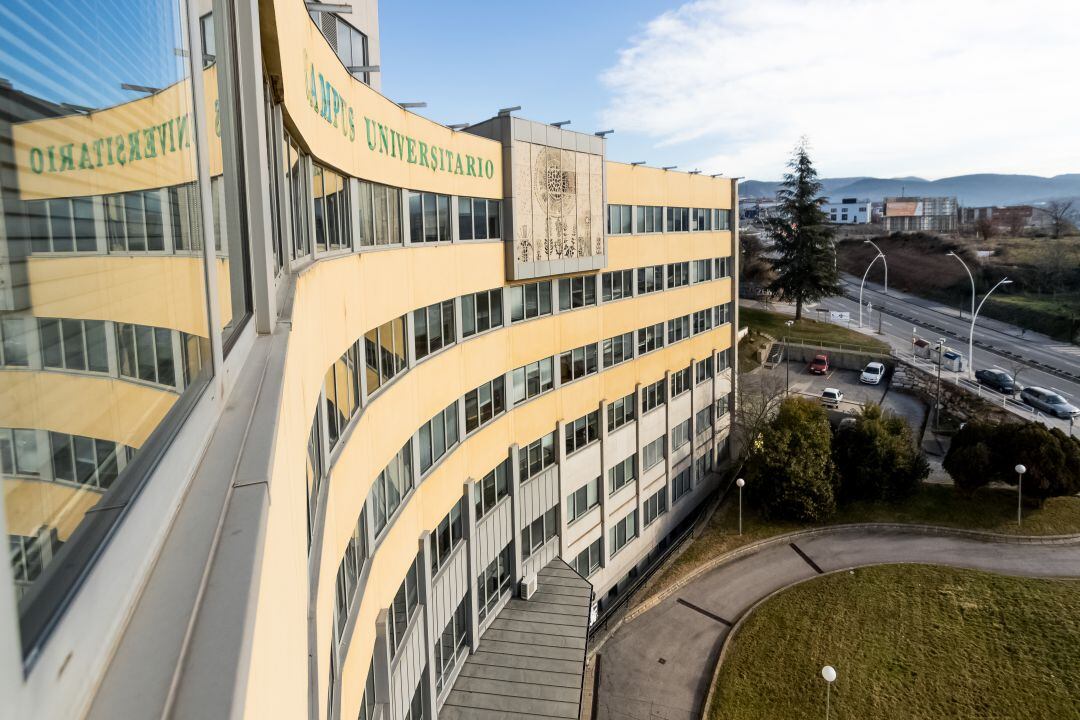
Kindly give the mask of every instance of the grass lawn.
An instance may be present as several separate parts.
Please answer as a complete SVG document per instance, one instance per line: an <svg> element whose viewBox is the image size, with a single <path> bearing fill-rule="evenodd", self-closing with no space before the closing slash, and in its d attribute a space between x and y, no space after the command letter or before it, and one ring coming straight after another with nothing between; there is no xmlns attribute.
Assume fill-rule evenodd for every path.
<svg viewBox="0 0 1080 720"><path fill-rule="evenodd" d="M889 353L889 345L868 335L835 324L813 320L805 317L790 327L784 324L792 319L790 315L753 308L740 306L740 324L746 326L755 331L767 333L778 340L785 336L792 340L802 340L807 342L849 346L858 346L868 351Z"/></svg>
<svg viewBox="0 0 1080 720"><path fill-rule="evenodd" d="M1024 524L1018 528L1016 524L1016 494L1012 490L983 488L968 499L958 494L951 486L924 484L916 495L900 503L868 502L852 503L841 507L827 525L868 522L927 524L1011 534L1036 535L1060 535L1080 533L1080 497L1060 497L1047 500L1042 508L1024 507ZM716 557L744 545L776 535L812 527L803 524L765 520L753 509L744 506L744 535L737 535L737 495L733 492L711 518L703 533L662 573L651 579L631 604L635 605Z"/></svg>
<svg viewBox="0 0 1080 720"><path fill-rule="evenodd" d="M718 676L718 690L708 718L738 720L823 717L826 687L819 670L828 663L836 668L838 676L831 693L832 718L882 718L916 720L943 718L1078 718L1080 710L1080 581L1014 578L973 571L914 565L867 568L811 580L780 594L759 608L746 622L734 640Z"/></svg>

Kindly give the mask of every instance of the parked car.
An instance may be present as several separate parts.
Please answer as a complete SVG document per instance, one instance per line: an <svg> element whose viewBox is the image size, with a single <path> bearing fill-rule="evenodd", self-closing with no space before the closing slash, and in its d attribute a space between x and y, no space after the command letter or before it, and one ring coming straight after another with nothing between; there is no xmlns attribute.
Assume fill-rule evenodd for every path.
<svg viewBox="0 0 1080 720"><path fill-rule="evenodd" d="M808 366L808 371L813 374L822 375L828 374L829 370L829 366L828 355L820 354L815 356Z"/></svg>
<svg viewBox="0 0 1080 720"><path fill-rule="evenodd" d="M885 366L879 362L870 362L864 369L861 374L859 379L861 383L873 385L879 384L885 373Z"/></svg>
<svg viewBox="0 0 1080 720"><path fill-rule="evenodd" d="M1031 386L1023 388L1019 396L1023 402L1036 409L1049 415L1060 418L1068 418L1080 415L1080 409L1067 402L1060 394L1044 388Z"/></svg>
<svg viewBox="0 0 1080 720"><path fill-rule="evenodd" d="M978 383L984 385L1002 393L1010 395L1014 393L1015 386L1013 377L1004 371L995 369L980 369L975 372L975 377Z"/></svg>
<svg viewBox="0 0 1080 720"><path fill-rule="evenodd" d="M822 393L821 398L822 404L827 407L838 408L841 401L843 401L844 395L838 388L825 388Z"/></svg>

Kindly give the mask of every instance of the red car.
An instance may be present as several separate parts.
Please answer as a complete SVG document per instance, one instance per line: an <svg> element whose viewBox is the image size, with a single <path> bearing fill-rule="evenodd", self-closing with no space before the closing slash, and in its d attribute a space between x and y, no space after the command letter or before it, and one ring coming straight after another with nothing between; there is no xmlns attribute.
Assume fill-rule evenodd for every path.
<svg viewBox="0 0 1080 720"><path fill-rule="evenodd" d="M815 356L808 367L808 371L813 374L822 375L827 375L829 371L829 364L827 355L821 354Z"/></svg>

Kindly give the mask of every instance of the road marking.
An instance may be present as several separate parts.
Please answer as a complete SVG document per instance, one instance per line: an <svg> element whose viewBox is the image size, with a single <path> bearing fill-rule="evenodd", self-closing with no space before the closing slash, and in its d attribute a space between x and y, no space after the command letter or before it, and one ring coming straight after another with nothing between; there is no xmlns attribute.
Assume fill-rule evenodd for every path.
<svg viewBox="0 0 1080 720"><path fill-rule="evenodd" d="M707 617L730 627L734 624L726 619L709 611L687 601L682 598L678 598L677 603L681 604Z"/></svg>
<svg viewBox="0 0 1080 720"><path fill-rule="evenodd" d="M819 574L824 574L824 571L802 550L794 543L789 543L789 546L813 569Z"/></svg>

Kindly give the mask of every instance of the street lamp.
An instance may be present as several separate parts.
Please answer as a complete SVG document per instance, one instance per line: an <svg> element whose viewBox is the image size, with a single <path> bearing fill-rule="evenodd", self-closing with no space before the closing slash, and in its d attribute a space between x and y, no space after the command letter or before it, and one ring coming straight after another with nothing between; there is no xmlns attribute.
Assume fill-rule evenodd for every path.
<svg viewBox="0 0 1080 720"><path fill-rule="evenodd" d="M739 500L738 523L738 534L742 536L742 489L745 485L745 481L743 478L739 478L735 481L739 491Z"/></svg>
<svg viewBox="0 0 1080 720"><path fill-rule="evenodd" d="M993 292L1000 286L1006 284L1010 284L1013 282L1006 277L1001 280L989 290L972 313L971 326L969 336L968 373L971 378L973 369L973 337L978 313L980 312L983 305Z"/></svg>
<svg viewBox="0 0 1080 720"><path fill-rule="evenodd" d="M1023 476L1026 471L1026 467L1022 464L1017 464L1014 469L1018 475L1018 513L1017 517L1018 521L1018 527L1021 525L1022 517L1021 518L1022 504L1022 480Z"/></svg>
<svg viewBox="0 0 1080 720"><path fill-rule="evenodd" d="M874 264L879 259L884 260L884 255L879 252L873 259L865 271L860 285L859 302L859 328L863 327L862 317L863 301L863 291L867 275Z"/></svg>
<svg viewBox="0 0 1080 720"><path fill-rule="evenodd" d="M872 240L864 240L864 244L870 244L877 251L883 262L884 266L884 294L888 296L888 276L887 263L883 252Z"/></svg>
<svg viewBox="0 0 1080 720"><path fill-rule="evenodd" d="M830 711L830 703L831 685L836 679L837 675L836 670L831 666L827 665L822 668L821 674L827 683L826 720L828 720Z"/></svg>

